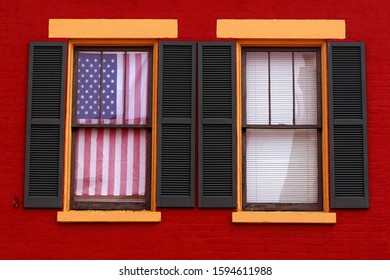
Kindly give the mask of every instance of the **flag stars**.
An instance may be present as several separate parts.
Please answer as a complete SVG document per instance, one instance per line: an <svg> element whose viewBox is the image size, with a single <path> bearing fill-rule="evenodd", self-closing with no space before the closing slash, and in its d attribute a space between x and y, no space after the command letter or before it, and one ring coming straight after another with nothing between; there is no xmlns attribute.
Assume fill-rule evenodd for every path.
<svg viewBox="0 0 390 280"><path fill-rule="evenodd" d="M97 119L111 119L116 117L116 94L117 86L116 67L117 67L115 54L108 54L84 52L79 52L78 65L77 73L78 77L77 81L78 85L77 92L77 118L86 120ZM100 58L103 54L104 58Z"/></svg>

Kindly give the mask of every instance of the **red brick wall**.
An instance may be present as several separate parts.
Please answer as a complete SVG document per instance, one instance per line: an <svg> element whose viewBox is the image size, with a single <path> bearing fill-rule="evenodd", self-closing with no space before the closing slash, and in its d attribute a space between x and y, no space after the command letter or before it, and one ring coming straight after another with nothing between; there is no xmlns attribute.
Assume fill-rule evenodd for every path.
<svg viewBox="0 0 390 280"><path fill-rule="evenodd" d="M48 1L2 0L0 4L0 171L0 259L192 259L390 259L389 229L390 213L388 209L390 198L389 184L390 156L390 37L389 33L390 1L346 0L314 1L310 0L223 0L193 0L189 1L169 0L110 1L94 0L74 1L66 0ZM300 19L346 19L347 41L362 41L366 42L370 198L370 210L337 211L337 225L238 225L231 222L231 210L171 209L162 209L162 222L157 224L57 224L56 219L56 210L24 210L23 203L25 120L27 87L28 43L32 41L48 41L48 18L177 18L179 22L179 40L215 40L217 18ZM13 204L14 199L19 200L18 206Z"/></svg>

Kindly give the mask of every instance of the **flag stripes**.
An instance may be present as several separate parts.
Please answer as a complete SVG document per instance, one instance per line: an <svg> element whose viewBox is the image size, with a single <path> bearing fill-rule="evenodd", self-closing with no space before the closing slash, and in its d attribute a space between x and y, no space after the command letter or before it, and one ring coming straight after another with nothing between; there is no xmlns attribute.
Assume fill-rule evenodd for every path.
<svg viewBox="0 0 390 280"><path fill-rule="evenodd" d="M144 196L146 191L148 155L148 137L147 126L149 121L148 117L149 77L149 51L80 51L78 55L77 90L77 124L96 124L111 125L104 128L78 127L75 133L74 188L75 199L82 199L139 196ZM116 127L112 125L146 125L145 127Z"/></svg>
<svg viewBox="0 0 390 280"><path fill-rule="evenodd" d="M146 181L147 153L148 138L146 129L139 129L125 128L121 129L101 128L79 128L76 133L75 175L74 177L75 195L78 196L141 196L145 195Z"/></svg>

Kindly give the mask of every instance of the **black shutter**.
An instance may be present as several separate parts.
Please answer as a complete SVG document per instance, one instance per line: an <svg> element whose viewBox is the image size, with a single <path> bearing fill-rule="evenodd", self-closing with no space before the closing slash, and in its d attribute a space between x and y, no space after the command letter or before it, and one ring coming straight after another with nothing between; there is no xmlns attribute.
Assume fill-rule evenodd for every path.
<svg viewBox="0 0 390 280"><path fill-rule="evenodd" d="M235 50L235 44L228 42L209 43L207 42L198 44L198 76L199 82L198 86L199 94L199 193L199 207L208 208L236 208L236 110L235 105L236 93Z"/></svg>
<svg viewBox="0 0 390 280"><path fill-rule="evenodd" d="M367 135L366 116L365 51L365 47L363 43L329 43L329 106L330 112L329 116L330 134L330 150L331 207L335 209L340 208L369 208L368 189Z"/></svg>
<svg viewBox="0 0 390 280"><path fill-rule="evenodd" d="M195 151L195 81L196 77L195 50L195 43L189 42L160 42L159 47L159 74L158 135L158 146L157 205L159 207L194 207L195 195L194 197Z"/></svg>
<svg viewBox="0 0 390 280"><path fill-rule="evenodd" d="M28 93L27 117L26 126L26 151L25 174L25 191L24 206L27 208L62 208L62 202L63 152L64 138L64 103L66 56L66 43L30 43L30 50Z"/></svg>

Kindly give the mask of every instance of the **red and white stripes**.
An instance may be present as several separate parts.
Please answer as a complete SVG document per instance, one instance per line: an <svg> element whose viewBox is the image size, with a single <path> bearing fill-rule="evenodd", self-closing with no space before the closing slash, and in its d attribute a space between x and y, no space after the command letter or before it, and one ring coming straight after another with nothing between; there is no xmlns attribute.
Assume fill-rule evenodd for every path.
<svg viewBox="0 0 390 280"><path fill-rule="evenodd" d="M128 53L126 57L126 78L128 82L126 86L125 115L125 124L134 124L139 125L146 124L148 120L148 87L149 57L147 52L138 52L134 53Z"/></svg>
<svg viewBox="0 0 390 280"><path fill-rule="evenodd" d="M148 138L146 129L137 129L125 128L121 129L97 128L86 129L82 128L76 131L75 171L74 182L75 196L129 196L144 195L146 186L147 152Z"/></svg>
<svg viewBox="0 0 390 280"><path fill-rule="evenodd" d="M148 158L148 137L147 128L134 127L124 128L91 128L85 127L76 129L75 141L76 151L75 149L74 195L84 197L125 196L145 196ZM81 124L104 124L119 125L123 124L134 125L146 125L148 121L149 63L149 52L116 52L117 64L115 81L116 87L116 110L114 119L105 119L103 115L98 119L78 119L77 122Z"/></svg>

